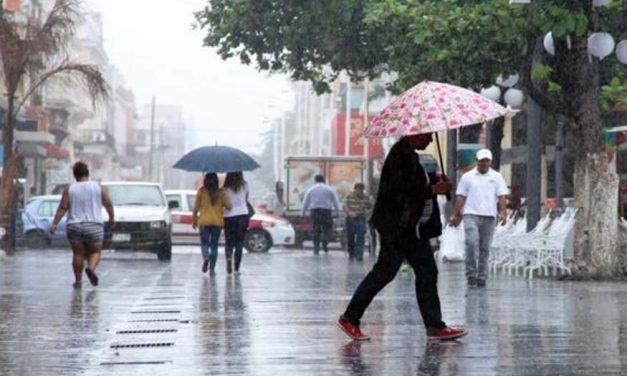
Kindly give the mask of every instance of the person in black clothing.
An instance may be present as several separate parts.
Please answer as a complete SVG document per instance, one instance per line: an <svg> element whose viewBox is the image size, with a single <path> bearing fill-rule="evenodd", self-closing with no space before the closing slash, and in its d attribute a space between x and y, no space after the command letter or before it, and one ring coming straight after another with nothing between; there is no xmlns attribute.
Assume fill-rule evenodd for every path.
<svg viewBox="0 0 627 376"><path fill-rule="evenodd" d="M378 259L373 268L359 285L345 311L340 317L337 324L348 336L355 340L366 340L370 338L360 330L360 320L368 306L379 291L394 279L402 263L406 259L415 272L415 285L417 301L427 332L427 339L454 339L468 334L465 329L447 327L442 318L437 286L437 268L431 248L429 239L439 236L442 229L436 195L448 193L452 187L451 181L446 180L430 183L430 179L420 163L416 150L424 150L432 140L432 134L421 134L404 137L393 146L386 158L382 171L379 189L370 222L380 234L380 250Z"/></svg>

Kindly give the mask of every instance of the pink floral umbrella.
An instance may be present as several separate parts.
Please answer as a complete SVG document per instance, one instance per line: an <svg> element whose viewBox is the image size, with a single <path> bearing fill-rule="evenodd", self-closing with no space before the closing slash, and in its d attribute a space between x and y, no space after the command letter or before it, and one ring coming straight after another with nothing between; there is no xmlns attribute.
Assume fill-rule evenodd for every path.
<svg viewBox="0 0 627 376"><path fill-rule="evenodd" d="M401 136L442 131L485 122L505 115L508 111L505 107L470 90L448 84L429 81L423 81L402 94L386 107L364 132L364 136L369 138L395 136Z"/></svg>

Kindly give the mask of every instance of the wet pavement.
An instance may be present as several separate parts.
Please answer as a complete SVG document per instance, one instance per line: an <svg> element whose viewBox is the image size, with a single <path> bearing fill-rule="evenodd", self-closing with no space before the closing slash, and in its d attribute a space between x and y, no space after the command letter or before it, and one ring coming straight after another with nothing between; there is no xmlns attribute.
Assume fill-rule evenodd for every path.
<svg viewBox="0 0 627 376"><path fill-rule="evenodd" d="M462 264L440 264L439 288L445 322L469 328L470 334L458 342L428 343L414 298L412 272L403 272L376 298L363 319L363 330L374 338L366 343L351 342L333 323L373 261L367 257L363 263L349 262L344 253L336 251L316 256L305 250L273 250L267 254L245 254L241 276L226 276L221 253L216 277L200 273L200 258L195 247L177 247L171 263L158 262L153 255L105 253L99 271L101 285L93 289L85 279L83 289L73 290L69 250L26 251L0 262L0 375L423 375L627 375L627 283L566 282L503 276L492 277L485 289L465 287Z"/></svg>

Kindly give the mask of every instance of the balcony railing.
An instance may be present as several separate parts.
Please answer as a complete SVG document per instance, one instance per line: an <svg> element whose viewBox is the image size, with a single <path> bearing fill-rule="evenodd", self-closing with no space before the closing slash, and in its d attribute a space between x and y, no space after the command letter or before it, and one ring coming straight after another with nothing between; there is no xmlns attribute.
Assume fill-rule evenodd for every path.
<svg viewBox="0 0 627 376"><path fill-rule="evenodd" d="M76 141L84 145L105 145L111 148L111 149L115 149L115 138L108 132L104 130L81 130L78 134Z"/></svg>

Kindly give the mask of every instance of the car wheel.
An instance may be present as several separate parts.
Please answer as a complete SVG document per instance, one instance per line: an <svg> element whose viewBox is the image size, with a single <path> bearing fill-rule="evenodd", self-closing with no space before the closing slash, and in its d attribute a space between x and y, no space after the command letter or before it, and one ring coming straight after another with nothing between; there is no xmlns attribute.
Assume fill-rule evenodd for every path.
<svg viewBox="0 0 627 376"><path fill-rule="evenodd" d="M27 234L25 239L27 247L35 249L40 249L44 248L49 245L50 242L46 235L38 231L34 231Z"/></svg>
<svg viewBox="0 0 627 376"><path fill-rule="evenodd" d="M244 239L244 246L248 252L255 253L263 253L268 252L272 245L272 240L268 232L264 230L260 229L254 229L247 232Z"/></svg>
<svg viewBox="0 0 627 376"><path fill-rule="evenodd" d="M171 260L172 250L172 243L170 239L169 239L165 241L160 245L160 246L157 253L158 260L163 261L169 261Z"/></svg>

